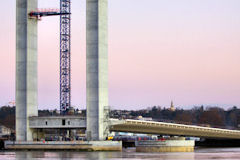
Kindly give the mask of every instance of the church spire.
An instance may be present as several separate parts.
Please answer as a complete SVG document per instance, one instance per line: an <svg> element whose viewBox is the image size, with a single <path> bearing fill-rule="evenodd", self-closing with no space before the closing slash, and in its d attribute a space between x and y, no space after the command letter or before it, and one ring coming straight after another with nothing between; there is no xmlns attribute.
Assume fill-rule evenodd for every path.
<svg viewBox="0 0 240 160"><path fill-rule="evenodd" d="M171 103L170 109L171 111L175 111L175 108L172 100Z"/></svg>

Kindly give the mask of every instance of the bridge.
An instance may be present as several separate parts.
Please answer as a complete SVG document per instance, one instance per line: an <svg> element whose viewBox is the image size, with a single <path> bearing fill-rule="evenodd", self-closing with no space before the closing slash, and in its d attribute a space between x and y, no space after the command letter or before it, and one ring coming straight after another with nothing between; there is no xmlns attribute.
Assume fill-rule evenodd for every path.
<svg viewBox="0 0 240 160"><path fill-rule="evenodd" d="M158 122L149 121L131 120L129 119L120 121L115 119L111 119L111 123L112 123L110 130L113 131L129 132L138 133L154 134L165 135L169 135L190 136L197 137L210 138L214 138L235 139L240 139L240 131L236 130L223 129L217 128L205 127L193 125L176 124L172 123Z"/></svg>
<svg viewBox="0 0 240 160"><path fill-rule="evenodd" d="M205 127L193 125L189 125L169 123L162 122L146 121L128 119L124 120L114 119L109 119L109 130L112 131L120 132L143 133L147 134L166 135L170 135L187 136L207 138L211 138L234 139L240 139L240 131L236 130L222 129L219 128ZM74 129L79 128L86 129L86 120L84 117L74 116L59 116L57 117L30 117L30 128L33 129L50 129L48 128L57 129L55 128L62 129Z"/></svg>
<svg viewBox="0 0 240 160"><path fill-rule="evenodd" d="M149 121L109 119L107 115L108 97L108 25L108 0L86 0L86 90L86 107L87 113L86 117L72 116L67 115L47 117L38 117L38 69L37 65L38 45L37 41L38 33L37 29L38 23L38 17L49 15L54 15L63 14L63 12L56 12L52 13L44 12L31 12L38 8L37 0L17 0L16 7L16 97L16 143L12 143L13 147L17 148L23 146L31 149L32 146L45 147L50 147L42 144L35 143L32 145L28 145L34 140L43 138L45 136L38 137L39 133L44 136L42 129L60 129L62 133L64 131L69 136L69 130L80 129L86 130L86 137L88 141L84 142L89 146L94 146L93 148L89 147L88 149L99 149L112 150L116 145L115 150L121 150L121 142L117 143L118 144L109 142L99 148L99 144L103 144L102 142L94 143L97 141L104 141L108 135L109 131L114 131L140 133L163 135L173 135L228 139L240 139L240 131L215 128L198 126ZM70 47L67 46L70 44L70 21L69 17L62 17L67 20L60 24L69 24L63 28L64 35L61 31L62 42L66 45L62 51L68 56L59 56L65 60L63 71L65 75L70 76L70 65L65 65L70 63ZM68 93L70 96L70 86L69 79L64 79L63 91L62 93ZM66 104L59 107L66 106L71 106L69 96L65 96L68 98L63 98L60 104ZM63 0L59 1L66 4L61 7L67 7L70 9L71 0ZM63 149L67 146L59 142L55 147L61 145ZM65 13L70 16L70 12ZM66 69L69 73L65 73ZM64 103L68 101L70 103ZM31 18L35 16L36 18Z"/></svg>

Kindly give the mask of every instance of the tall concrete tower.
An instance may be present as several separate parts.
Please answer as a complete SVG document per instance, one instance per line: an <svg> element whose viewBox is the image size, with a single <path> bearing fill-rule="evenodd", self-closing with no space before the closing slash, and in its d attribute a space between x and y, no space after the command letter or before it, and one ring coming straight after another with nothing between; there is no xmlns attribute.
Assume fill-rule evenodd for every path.
<svg viewBox="0 0 240 160"><path fill-rule="evenodd" d="M90 140L105 140L106 136L106 132L105 131L107 126L105 123L104 107L108 105L108 23L107 25L108 19L108 0L87 0L86 26L87 30L86 36L87 50L87 84L87 134Z"/></svg>
<svg viewBox="0 0 240 160"><path fill-rule="evenodd" d="M28 117L33 116L38 116L38 109L37 104L38 102L37 87L37 19L29 19L28 14L31 11L37 8L38 0L16 0L16 141L26 141L32 140L33 133L29 127L29 122Z"/></svg>

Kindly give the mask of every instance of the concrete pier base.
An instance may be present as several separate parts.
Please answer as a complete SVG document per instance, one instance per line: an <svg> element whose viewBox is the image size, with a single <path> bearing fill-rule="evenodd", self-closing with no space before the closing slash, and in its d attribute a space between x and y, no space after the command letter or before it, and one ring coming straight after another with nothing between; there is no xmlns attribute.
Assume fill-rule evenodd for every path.
<svg viewBox="0 0 240 160"><path fill-rule="evenodd" d="M136 151L139 152L192 152L194 151L195 141L191 140L167 140L165 141L137 141L136 144Z"/></svg>
<svg viewBox="0 0 240 160"><path fill-rule="evenodd" d="M71 150L90 151L122 151L122 142L118 141L35 141L29 142L31 141L14 142L10 141L6 141L5 144L5 149L22 150Z"/></svg>

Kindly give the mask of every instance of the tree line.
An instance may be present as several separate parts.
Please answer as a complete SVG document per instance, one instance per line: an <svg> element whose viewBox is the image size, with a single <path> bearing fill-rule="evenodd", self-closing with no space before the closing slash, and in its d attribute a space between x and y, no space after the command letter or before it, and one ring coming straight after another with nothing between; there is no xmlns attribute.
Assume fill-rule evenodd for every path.
<svg viewBox="0 0 240 160"><path fill-rule="evenodd" d="M190 124L204 126L212 127L225 128L231 129L238 128L238 124L240 124L240 109L239 109L235 106L234 105L231 109L225 110L220 107L206 107L202 106L198 107L194 107L191 109L177 109L174 111L170 111L172 110L168 109L155 106L149 110L145 110L131 111L131 116L137 117L135 116L151 117L156 121L163 121L175 123Z"/></svg>
<svg viewBox="0 0 240 160"><path fill-rule="evenodd" d="M194 107L190 109L176 109L175 111L157 106L152 107L147 109L139 110L111 110L110 117L115 118L126 118L135 119L140 116L145 117L151 117L155 121L159 121L175 123L186 124L190 124L204 126L223 128L234 129L238 128L240 123L240 110L235 106L227 110L220 107L206 107L202 106L198 107ZM13 129L15 128L15 107L4 106L0 108L0 124ZM39 116L55 116L59 115L56 110L52 111L46 110L39 110L38 112ZM83 110L82 114L78 116L85 116L87 111Z"/></svg>

